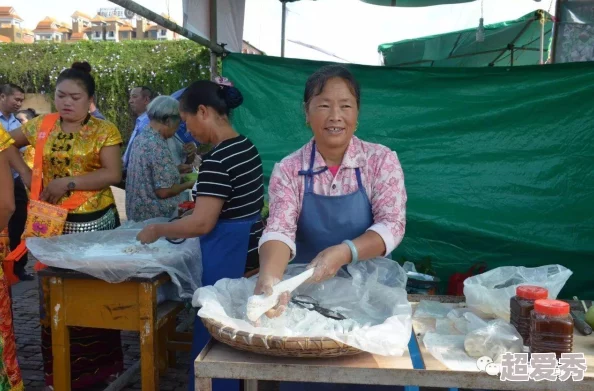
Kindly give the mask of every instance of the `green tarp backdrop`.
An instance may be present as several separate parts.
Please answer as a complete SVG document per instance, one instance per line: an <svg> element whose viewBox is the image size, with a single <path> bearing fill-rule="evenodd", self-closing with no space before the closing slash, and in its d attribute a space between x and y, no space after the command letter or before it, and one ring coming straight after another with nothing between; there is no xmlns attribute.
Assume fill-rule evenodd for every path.
<svg viewBox="0 0 594 391"><path fill-rule="evenodd" d="M429 255L439 276L445 279L454 272L466 271L473 262L484 261L492 268L505 265L534 266L559 263L574 271L562 296L594 296L594 145L594 62L543 66L504 68L402 68L350 66L362 86L362 102L357 135L364 140L384 144L396 151L403 167L408 195L406 237L392 258L418 261ZM274 164L309 141L312 133L305 126L302 104L304 84L308 76L323 64L311 61L231 54L223 61L223 71L244 94L244 104L234 112L233 125L253 141L262 155L267 183Z"/></svg>

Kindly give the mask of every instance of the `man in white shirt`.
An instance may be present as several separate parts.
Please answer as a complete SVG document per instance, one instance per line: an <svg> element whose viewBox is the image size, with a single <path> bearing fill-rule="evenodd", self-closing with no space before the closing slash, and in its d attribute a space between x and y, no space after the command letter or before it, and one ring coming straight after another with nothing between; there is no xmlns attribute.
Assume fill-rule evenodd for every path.
<svg viewBox="0 0 594 391"><path fill-rule="evenodd" d="M134 140L140 132L149 125L149 119L146 112L148 106L154 96L153 92L149 87L143 86L133 88L130 92L129 104L130 106L131 112L137 116L134 129L131 134L125 151L123 157L123 171L122 182L120 186L121 188L125 188L125 182L127 167L130 157Z"/></svg>
<svg viewBox="0 0 594 391"><path fill-rule="evenodd" d="M21 123L14 115L21 109L25 96L24 90L20 87L14 84L9 83L0 86L0 124L6 131L10 132L20 127ZM20 244L21 238L24 231L27 217L27 210L28 198L26 189L19 175L13 169L15 206L15 211L10 220L8 226L10 245L10 249L13 250ZM21 260L15 263L14 272L20 280L34 280L33 276L24 271L28 260L27 255L24 255Z"/></svg>

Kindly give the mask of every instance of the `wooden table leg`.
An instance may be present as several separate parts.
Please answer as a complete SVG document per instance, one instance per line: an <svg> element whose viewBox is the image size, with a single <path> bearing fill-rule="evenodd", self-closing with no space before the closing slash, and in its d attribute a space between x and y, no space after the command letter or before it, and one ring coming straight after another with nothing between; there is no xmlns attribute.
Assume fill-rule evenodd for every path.
<svg viewBox="0 0 594 391"><path fill-rule="evenodd" d="M139 323L140 337L141 367L141 379L142 391L155 391L159 390L158 357L158 339L156 334L156 289L151 283L141 283L139 286L139 302L140 324Z"/></svg>
<svg viewBox="0 0 594 391"><path fill-rule="evenodd" d="M50 308L46 316L50 316L52 335L53 369L53 385L55 390L67 391L71 391L71 372L70 349L70 341L69 330L66 324L65 313L64 287L62 278L50 277Z"/></svg>
<svg viewBox="0 0 594 391"><path fill-rule="evenodd" d="M212 379L210 378L196 378L195 381L195 391L212 391Z"/></svg>

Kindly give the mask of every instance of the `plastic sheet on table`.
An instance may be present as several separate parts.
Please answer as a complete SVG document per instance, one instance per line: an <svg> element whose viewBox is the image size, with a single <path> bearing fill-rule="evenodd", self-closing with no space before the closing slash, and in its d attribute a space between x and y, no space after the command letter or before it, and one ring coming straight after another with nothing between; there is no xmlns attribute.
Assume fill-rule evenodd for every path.
<svg viewBox="0 0 594 391"><path fill-rule="evenodd" d="M89 232L65 235L49 238L27 238L27 246L32 255L48 266L73 270L87 274L111 283L118 283L126 280L140 272L167 272L177 287L179 295L182 299L191 299L193 292L201 286L202 266L200 243L198 238L189 239L181 244L172 244L162 238L150 245L141 245L135 238L143 227L151 223L166 222L168 219L153 219L140 223L128 223L114 230Z"/></svg>
<svg viewBox="0 0 594 391"><path fill-rule="evenodd" d="M509 321L510 313L510 300L516 293L516 288L521 285L534 285L547 288L551 299L555 299L573 272L561 265L549 265L532 268L509 266L497 268L475 276L467 278L464 282L464 293L468 307L478 314L497 317Z"/></svg>
<svg viewBox="0 0 594 391"><path fill-rule="evenodd" d="M237 332L241 331L251 334L282 337L326 337L364 351L380 355L393 356L402 355L406 350L411 334L411 307L405 290L406 282L406 274L398 263L388 259L380 258L348 266L348 273L342 270L333 278L318 284L304 283L292 295L306 295L315 299L321 307L336 311L345 316L346 320L337 320L329 319L317 312L303 309L292 303L281 317L273 319L262 317L257 325L247 321L246 312L247 299L253 294L257 277L234 279L222 279L213 286L202 287L195 292L193 303L194 307L201 307L198 313L200 317L212 319ZM284 279L294 276L305 270L305 265L289 265Z"/></svg>

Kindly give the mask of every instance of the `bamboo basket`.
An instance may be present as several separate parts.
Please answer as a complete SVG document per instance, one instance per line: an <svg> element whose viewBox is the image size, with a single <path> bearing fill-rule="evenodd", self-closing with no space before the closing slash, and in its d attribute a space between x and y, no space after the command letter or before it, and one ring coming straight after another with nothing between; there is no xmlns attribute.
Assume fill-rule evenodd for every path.
<svg viewBox="0 0 594 391"><path fill-rule="evenodd" d="M283 337L267 336L259 334L251 334L231 328L209 318L201 318L205 326L213 338L220 342L237 349L265 355L287 357L318 358L324 358L361 354L363 351L325 337L318 338L300 337Z"/></svg>

